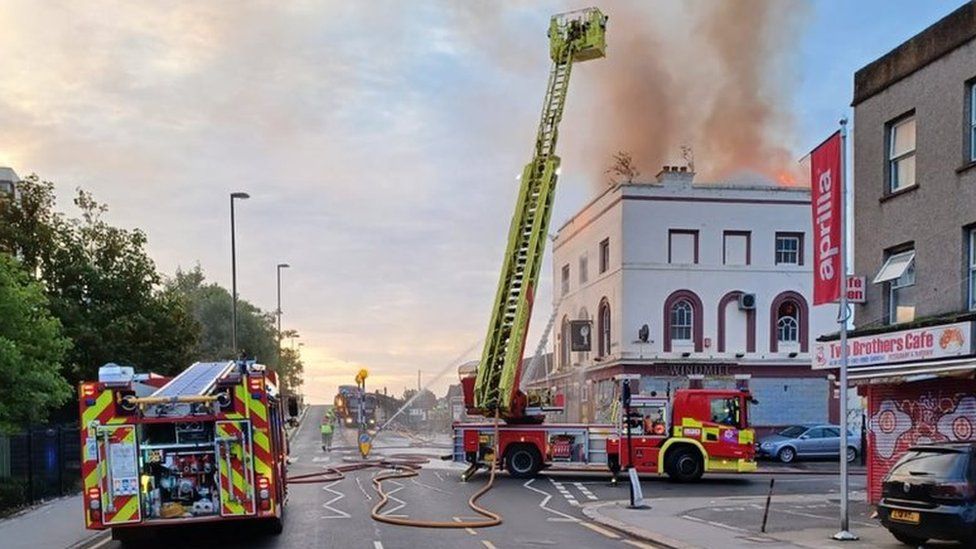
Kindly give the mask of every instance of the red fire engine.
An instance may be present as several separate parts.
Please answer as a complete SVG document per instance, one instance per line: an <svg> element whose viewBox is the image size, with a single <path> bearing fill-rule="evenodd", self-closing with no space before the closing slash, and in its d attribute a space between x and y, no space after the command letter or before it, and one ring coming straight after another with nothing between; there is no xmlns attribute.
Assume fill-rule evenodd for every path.
<svg viewBox="0 0 976 549"><path fill-rule="evenodd" d="M195 363L172 379L136 375L131 367L108 365L101 367L98 381L79 384L85 525L90 529L112 529L114 539L125 540L143 536L154 527L199 522L248 519L265 521L271 533L281 533L283 508L286 498L286 464L287 448L282 407L274 373L253 362Z"/></svg>

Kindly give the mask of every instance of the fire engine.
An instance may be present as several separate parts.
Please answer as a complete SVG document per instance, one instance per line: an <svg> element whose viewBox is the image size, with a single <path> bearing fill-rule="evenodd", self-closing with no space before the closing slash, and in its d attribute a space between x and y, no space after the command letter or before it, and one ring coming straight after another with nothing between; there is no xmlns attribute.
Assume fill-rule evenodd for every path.
<svg viewBox="0 0 976 549"><path fill-rule="evenodd" d="M663 472L678 480L695 480L705 471L747 471L755 468L753 432L748 426L747 405L752 400L747 392L731 391L677 390L672 398L638 397L629 402L630 413L615 425L545 424L545 413L561 410L548 389L520 389L524 348L545 246L560 162L555 150L573 64L605 57L607 17L595 7L553 16L548 32L552 65L532 158L522 171L520 187L482 357L475 369L463 368L459 371L467 414L495 419L495 423L454 423L454 459L472 464L463 478L497 457L512 476L532 476L544 467L561 462L571 464L601 464L615 473L631 464L640 472ZM629 421L631 428L630 442L618 435ZM634 415L647 412L648 421ZM494 433L499 420L497 439Z"/></svg>
<svg viewBox="0 0 976 549"><path fill-rule="evenodd" d="M281 533L283 507L286 500L286 466L287 446L283 408L274 373L251 361L197 362L171 379L135 373L131 367L110 364L100 368L98 382L82 382L79 387L80 405L84 515L86 528L100 530L111 528L115 539L123 541L141 538L158 527L215 521L238 520L262 520L271 533Z"/></svg>

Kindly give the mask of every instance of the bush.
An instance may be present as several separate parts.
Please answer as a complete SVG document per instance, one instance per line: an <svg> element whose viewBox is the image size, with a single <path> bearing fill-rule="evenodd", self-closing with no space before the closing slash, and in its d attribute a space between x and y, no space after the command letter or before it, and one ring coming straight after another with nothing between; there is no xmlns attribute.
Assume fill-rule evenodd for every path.
<svg viewBox="0 0 976 549"><path fill-rule="evenodd" d="M4 516L12 512L27 503L27 484L25 480L12 478L0 478L0 516Z"/></svg>

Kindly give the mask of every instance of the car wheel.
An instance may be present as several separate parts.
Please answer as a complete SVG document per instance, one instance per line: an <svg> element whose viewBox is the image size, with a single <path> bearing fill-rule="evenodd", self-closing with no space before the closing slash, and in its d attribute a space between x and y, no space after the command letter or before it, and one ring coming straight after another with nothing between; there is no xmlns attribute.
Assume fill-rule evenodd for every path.
<svg viewBox="0 0 976 549"><path fill-rule="evenodd" d="M704 464L701 455L696 449L689 447L683 447L670 451L666 457L666 465L665 469L669 479L675 482L692 482L700 479L703 474L704 468Z"/></svg>
<svg viewBox="0 0 976 549"><path fill-rule="evenodd" d="M858 453L855 447L848 447L846 454L846 461L849 463L853 463L857 459Z"/></svg>
<svg viewBox="0 0 976 549"><path fill-rule="evenodd" d="M526 445L519 445L510 449L507 453L505 459L505 464L510 475L516 478L530 478L534 476L541 467L541 458L537 449L534 447Z"/></svg>
<svg viewBox="0 0 976 549"><path fill-rule="evenodd" d="M895 538L897 540L903 544L915 547L919 547L927 541L927 538L917 537L901 533L892 532L892 534Z"/></svg>
<svg viewBox="0 0 976 549"><path fill-rule="evenodd" d="M782 463L792 463L796 458L796 454L795 450L791 447L784 447L778 452L777 457Z"/></svg>

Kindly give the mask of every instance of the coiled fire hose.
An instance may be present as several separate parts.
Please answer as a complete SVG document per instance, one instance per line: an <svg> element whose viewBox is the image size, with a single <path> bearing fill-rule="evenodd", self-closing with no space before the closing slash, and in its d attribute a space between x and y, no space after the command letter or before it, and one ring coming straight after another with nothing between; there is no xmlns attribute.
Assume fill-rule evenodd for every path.
<svg viewBox="0 0 976 549"><path fill-rule="evenodd" d="M429 456L410 454L396 454L386 458L353 462L328 468L324 470L300 475L289 476L288 484L309 484L339 481L345 478L345 473L372 468L388 469L389 472L377 474L371 481L380 499L371 511L372 520L400 526L443 529L482 528L496 526L503 522L502 516L478 505L477 501L492 489L497 469L499 442L499 416L497 412L494 421L494 452L488 480L485 485L471 496L467 503L470 508L486 519L454 522L442 521L432 521L386 516L379 513L389 501L389 495L383 490L382 483L387 480L409 478L418 476L422 465L428 461Z"/></svg>
<svg viewBox="0 0 976 549"><path fill-rule="evenodd" d="M382 482L390 479L415 477L419 475L420 465L404 466L401 470L394 469L391 473L382 473L376 476L372 480L373 485L379 495L380 499L371 511L371 517L377 521L395 525L424 528L448 529L471 528L482 528L496 526L502 523L502 519L500 515L478 505L477 501L493 487L497 468L499 441L499 415L497 411L494 420L494 452L488 480L486 484L469 498L467 504L473 511L486 518L481 520L451 522L422 520L385 516L380 514L381 509L388 503L388 496L382 488Z"/></svg>

